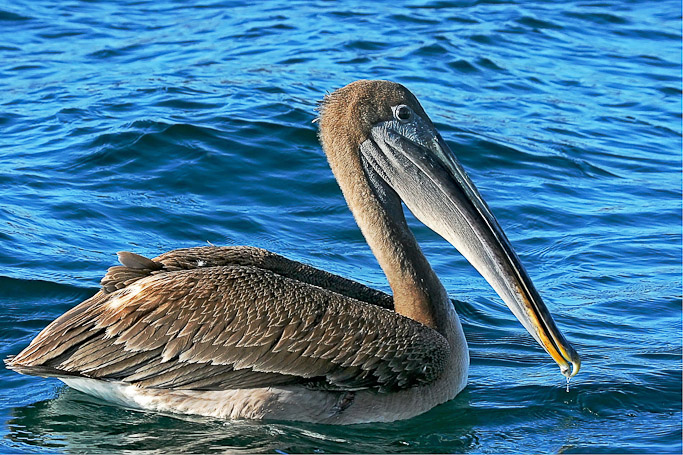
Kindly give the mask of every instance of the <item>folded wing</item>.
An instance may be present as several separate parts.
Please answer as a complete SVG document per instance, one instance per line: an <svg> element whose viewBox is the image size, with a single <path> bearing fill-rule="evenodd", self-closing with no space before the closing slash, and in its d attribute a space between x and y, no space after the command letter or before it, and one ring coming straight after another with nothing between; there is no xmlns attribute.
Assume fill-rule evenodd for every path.
<svg viewBox="0 0 683 455"><path fill-rule="evenodd" d="M384 393L431 382L441 374L449 349L445 338L437 332L390 310L391 298L387 295L350 281L258 249L204 247L170 252L152 260L130 253L120 253L121 266L112 267L102 281L103 290L63 315L44 329L24 351L7 361L8 366L24 373L45 376L79 376L132 383L142 387L214 390L300 384L310 387L340 390L375 389Z"/></svg>

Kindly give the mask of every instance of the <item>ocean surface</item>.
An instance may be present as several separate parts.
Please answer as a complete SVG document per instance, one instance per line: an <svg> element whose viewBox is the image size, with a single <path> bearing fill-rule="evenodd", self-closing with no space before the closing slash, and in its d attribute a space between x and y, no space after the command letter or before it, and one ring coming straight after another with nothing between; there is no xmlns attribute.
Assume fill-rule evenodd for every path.
<svg viewBox="0 0 683 455"><path fill-rule="evenodd" d="M152 257L173 248L212 245L255 245L387 291L387 283L348 210L317 141L314 108L324 94L357 79L388 79L402 83L415 93L492 208L564 333L580 353L584 364L566 392L564 377L481 277L449 244L411 217L411 227L462 317L471 353L470 385L455 399L409 421L341 427L283 422L235 422L138 412L101 403L52 380L23 376L0 367L0 453L264 453L431 452L482 453L552 452L682 453L681 223L681 1L362 1L39 1L0 3L0 357L16 354L50 321L95 293L105 270L116 263L116 251L128 250Z"/></svg>

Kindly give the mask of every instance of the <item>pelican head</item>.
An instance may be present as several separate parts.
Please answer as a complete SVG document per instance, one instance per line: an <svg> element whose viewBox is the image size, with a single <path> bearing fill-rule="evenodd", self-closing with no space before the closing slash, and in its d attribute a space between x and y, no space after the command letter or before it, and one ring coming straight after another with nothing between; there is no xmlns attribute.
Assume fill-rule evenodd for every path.
<svg viewBox="0 0 683 455"><path fill-rule="evenodd" d="M580 360L577 353L561 333L502 229L476 188L413 94L402 85L386 81L357 81L327 96L321 106L320 137L329 162L355 217L386 272L392 261L401 261L402 252L395 251L382 260L384 239L372 241L372 226L385 216L400 226L404 224L401 200L418 219L449 242L468 260L493 288L527 330L555 361L567 378L574 376L580 368ZM371 200L382 210L376 212L358 209ZM400 282L386 273L396 297ZM398 237L409 235L402 231Z"/></svg>

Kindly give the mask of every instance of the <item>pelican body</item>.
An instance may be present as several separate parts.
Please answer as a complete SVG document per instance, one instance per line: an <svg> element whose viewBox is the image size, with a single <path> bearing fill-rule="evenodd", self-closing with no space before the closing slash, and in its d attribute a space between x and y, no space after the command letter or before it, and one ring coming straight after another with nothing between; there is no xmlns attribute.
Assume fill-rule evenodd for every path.
<svg viewBox="0 0 683 455"><path fill-rule="evenodd" d="M412 93L400 84L384 81L357 81L326 96L320 105L319 136L330 165L356 221L389 281L393 296L264 250L250 247L205 247L175 250L150 259L128 252L119 253L120 265L108 269L99 292L52 322L19 354L5 360L8 367L24 374L58 378L73 388L129 408L235 419L276 419L338 424L387 421L411 418L455 397L467 384L469 354L461 323L445 290L420 249L405 220L401 200L421 222L450 242L486 279L528 331L549 354L568 378L579 372L579 356L562 335L491 211Z"/></svg>

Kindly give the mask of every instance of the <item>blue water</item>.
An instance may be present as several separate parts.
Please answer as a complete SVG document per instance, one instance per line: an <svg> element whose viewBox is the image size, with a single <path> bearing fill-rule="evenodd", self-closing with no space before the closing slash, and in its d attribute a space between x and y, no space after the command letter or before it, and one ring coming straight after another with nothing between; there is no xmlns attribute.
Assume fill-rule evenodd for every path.
<svg viewBox="0 0 683 455"><path fill-rule="evenodd" d="M179 453L256 452L640 452L681 453L682 424L681 401L681 1L573 1L551 2L491 1L334 2L64 1L35 0L24 4L0 2L0 357L17 353L51 320L96 292L100 278L122 249L152 256L179 247L244 244L262 247L387 291L387 284L344 202L316 139L314 107L324 94L359 78L384 78L403 83L415 93L492 208L566 336L582 355L583 368L566 393L563 376L487 285L449 244L411 218L417 239L454 300L464 324L472 356L469 387L454 400L410 421L345 427L278 422L227 422L134 412L95 401L52 380L27 377L0 368L0 452Z"/></svg>

